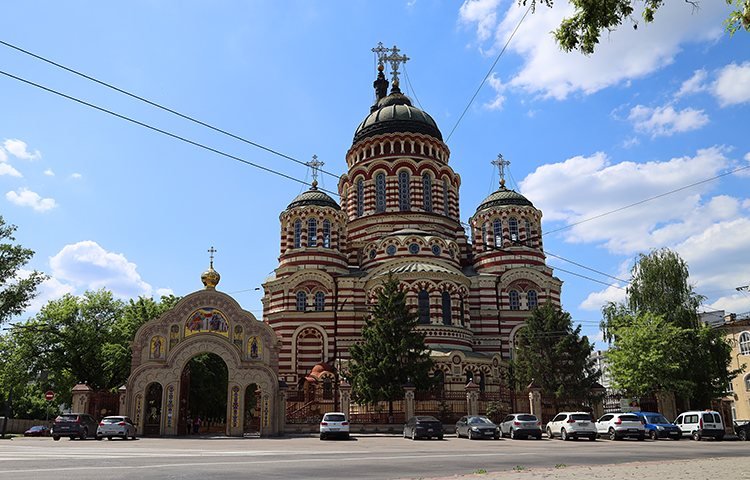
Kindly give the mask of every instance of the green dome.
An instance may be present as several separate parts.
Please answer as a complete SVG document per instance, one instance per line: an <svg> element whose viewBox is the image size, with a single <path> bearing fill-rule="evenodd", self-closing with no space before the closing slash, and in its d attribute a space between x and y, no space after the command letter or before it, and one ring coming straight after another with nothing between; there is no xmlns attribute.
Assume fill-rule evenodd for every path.
<svg viewBox="0 0 750 480"><path fill-rule="evenodd" d="M509 190L504 187L502 187L493 193L484 200L477 209L477 212L483 210L496 207L509 205L524 206L533 206L532 202L522 195L513 190Z"/></svg>
<svg viewBox="0 0 750 480"><path fill-rule="evenodd" d="M288 205L287 210L298 207L309 206L330 207L340 211L340 207L335 200L325 193L315 188L306 191L299 195Z"/></svg>
<svg viewBox="0 0 750 480"><path fill-rule="evenodd" d="M357 128L354 137L353 144L366 138L385 133L420 133L432 136L442 141L443 137L434 119L428 114L422 110L413 106L410 99L397 91L381 99L370 114L365 118Z"/></svg>

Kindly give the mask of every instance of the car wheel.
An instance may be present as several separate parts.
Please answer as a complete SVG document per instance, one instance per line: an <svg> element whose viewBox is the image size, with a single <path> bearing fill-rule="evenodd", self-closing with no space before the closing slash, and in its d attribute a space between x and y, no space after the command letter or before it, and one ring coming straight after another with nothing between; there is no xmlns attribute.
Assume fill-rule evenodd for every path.
<svg viewBox="0 0 750 480"><path fill-rule="evenodd" d="M748 439L747 431L743 429L738 432L738 436L741 441L747 441Z"/></svg>
<svg viewBox="0 0 750 480"><path fill-rule="evenodd" d="M551 428L548 427L546 432L549 440L554 438L552 433Z"/></svg>
<svg viewBox="0 0 750 480"><path fill-rule="evenodd" d="M700 441L701 440L701 436L700 432L696 431L692 433L692 439L696 441Z"/></svg>
<svg viewBox="0 0 750 480"><path fill-rule="evenodd" d="M326 437L324 433L320 433L320 437L319 435L320 440L325 440Z"/></svg>
<svg viewBox="0 0 750 480"><path fill-rule="evenodd" d="M542 438L541 432L540 434L536 435L535 438L537 440L541 440Z"/></svg>
<svg viewBox="0 0 750 480"><path fill-rule="evenodd" d="M512 439L516 439L517 437L517 436L514 429L511 428L510 431L510 438Z"/></svg>
<svg viewBox="0 0 750 480"><path fill-rule="evenodd" d="M87 429L83 428L85 429L81 432L80 437L81 440L85 440L88 436L88 432Z"/></svg>
<svg viewBox="0 0 750 480"><path fill-rule="evenodd" d="M500 435L499 434L495 434L493 437L494 440L498 440L500 439Z"/></svg>
<svg viewBox="0 0 750 480"><path fill-rule="evenodd" d="M720 434L715 437L715 441L722 441L724 437L724 435L723 434Z"/></svg>
<svg viewBox="0 0 750 480"><path fill-rule="evenodd" d="M474 434L472 430L469 430L468 433L468 439L470 440L474 440Z"/></svg>
<svg viewBox="0 0 750 480"><path fill-rule="evenodd" d="M53 436L53 440L55 441L59 441L60 439L60 437L58 436Z"/></svg>
<svg viewBox="0 0 750 480"><path fill-rule="evenodd" d="M566 441L568 441L570 438L567 433L565 429L564 428L562 429L560 434L561 440Z"/></svg>
<svg viewBox="0 0 750 480"><path fill-rule="evenodd" d="M98 435L94 438L98 441L104 440L103 439L103 437Z"/></svg>
<svg viewBox="0 0 750 480"><path fill-rule="evenodd" d="M618 440L617 434L613 428L610 428L608 432L608 436L610 440Z"/></svg>
<svg viewBox="0 0 750 480"><path fill-rule="evenodd" d="M441 434L442 435L438 435L437 438L439 440L443 440L444 436Z"/></svg>
<svg viewBox="0 0 750 480"><path fill-rule="evenodd" d="M344 439L347 440L351 439L350 438L350 434L349 433L345 433L344 435Z"/></svg>
<svg viewBox="0 0 750 480"><path fill-rule="evenodd" d="M651 440L656 440L658 439L658 435L656 431L655 430L651 430L649 433L649 436Z"/></svg>
<svg viewBox="0 0 750 480"><path fill-rule="evenodd" d="M406 429L404 429L403 432L403 438L405 438L406 440L407 436Z"/></svg>
<svg viewBox="0 0 750 480"><path fill-rule="evenodd" d="M411 437L412 441L413 441L417 440L416 429L413 429L411 433Z"/></svg>
<svg viewBox="0 0 750 480"><path fill-rule="evenodd" d="M589 437L589 440L592 441L596 441L598 437L598 435L593 435Z"/></svg>
<svg viewBox="0 0 750 480"><path fill-rule="evenodd" d="M680 440L681 440L682 436L681 434L679 435L674 437L674 439L675 441Z"/></svg>
<svg viewBox="0 0 750 480"><path fill-rule="evenodd" d="M638 441L644 441L645 439L645 434L643 435L639 435L637 438Z"/></svg>
<svg viewBox="0 0 750 480"><path fill-rule="evenodd" d="M74 440L78 437L74 436L70 436L70 438L69 436L70 440Z"/></svg>

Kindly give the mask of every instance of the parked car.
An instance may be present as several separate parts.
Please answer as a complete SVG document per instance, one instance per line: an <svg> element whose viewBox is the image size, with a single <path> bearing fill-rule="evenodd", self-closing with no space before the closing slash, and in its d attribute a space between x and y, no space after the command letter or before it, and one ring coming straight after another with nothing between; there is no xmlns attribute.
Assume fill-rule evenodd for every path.
<svg viewBox="0 0 750 480"><path fill-rule="evenodd" d="M28 437L43 436L49 436L49 431L50 429L46 426L40 425L36 425L38 426L33 426L28 429L24 432L24 436Z"/></svg>
<svg viewBox="0 0 750 480"><path fill-rule="evenodd" d="M705 437L710 437L718 441L722 441L725 433L723 422L721 416L718 412L709 410L703 411L690 411L682 413L676 418L674 423L681 429L683 436L691 436L694 440L698 441Z"/></svg>
<svg viewBox="0 0 750 480"><path fill-rule="evenodd" d="M465 436L471 440L485 438L489 438L500 439L500 431L498 426L485 416L464 416L456 424L456 433L459 438Z"/></svg>
<svg viewBox="0 0 750 480"><path fill-rule="evenodd" d="M70 414L63 414L56 417L51 433L54 440L57 441L63 436L67 436L72 440L78 438L82 440L96 435L98 424L91 415L82 413L72 413Z"/></svg>
<svg viewBox="0 0 750 480"><path fill-rule="evenodd" d="M131 419L126 416L109 416L102 419L99 423L96 434L96 439L101 440L105 437L109 440L116 436L126 440L129 438L136 440L136 429Z"/></svg>
<svg viewBox="0 0 750 480"><path fill-rule="evenodd" d="M735 434L739 437L740 440L745 441L750 440L750 420L736 420L733 422L734 430Z"/></svg>
<svg viewBox="0 0 750 480"><path fill-rule="evenodd" d="M506 416L500 424L501 437L508 436L513 439L533 437L537 439L542 439L542 430L541 421L534 415L526 413L515 413Z"/></svg>
<svg viewBox="0 0 750 480"><path fill-rule="evenodd" d="M442 440L444 436L442 422L431 416L413 416L404 424L403 434L404 438L410 437L413 441L422 438L430 438L434 437L440 440Z"/></svg>
<svg viewBox="0 0 750 480"><path fill-rule="evenodd" d="M320 423L320 439L323 440L333 437L341 437L348 439L350 435L350 426L345 414L341 412L331 412L324 414L323 418Z"/></svg>
<svg viewBox="0 0 750 480"><path fill-rule="evenodd" d="M577 439L581 437L585 437L592 441L596 441L597 433L595 423L590 413L586 412L560 412L546 425L546 433L550 439L558 436L563 440Z"/></svg>
<svg viewBox="0 0 750 480"><path fill-rule="evenodd" d="M668 421L662 414L654 412L632 412L640 418L645 427L646 433L653 441L662 438L670 438L678 441L682 435L680 428L676 425Z"/></svg>
<svg viewBox="0 0 750 480"><path fill-rule="evenodd" d="M611 440L620 440L624 438L635 438L640 441L644 440L646 435L644 426L640 417L632 413L610 413L604 415L597 420L596 425L597 434L601 437L605 436Z"/></svg>

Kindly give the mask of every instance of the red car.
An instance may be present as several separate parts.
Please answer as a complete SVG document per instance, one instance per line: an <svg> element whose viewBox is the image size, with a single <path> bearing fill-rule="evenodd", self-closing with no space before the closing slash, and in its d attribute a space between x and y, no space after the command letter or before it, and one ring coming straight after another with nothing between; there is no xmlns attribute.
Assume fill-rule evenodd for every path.
<svg viewBox="0 0 750 480"><path fill-rule="evenodd" d="M36 425L38 426L33 426L24 432L24 436L30 437L33 436L50 436L50 431L48 427L40 425Z"/></svg>

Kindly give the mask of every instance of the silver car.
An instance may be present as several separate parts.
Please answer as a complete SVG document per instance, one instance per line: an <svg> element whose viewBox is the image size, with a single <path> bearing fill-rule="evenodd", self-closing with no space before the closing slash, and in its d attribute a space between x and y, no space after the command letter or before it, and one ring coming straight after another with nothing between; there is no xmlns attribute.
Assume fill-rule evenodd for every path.
<svg viewBox="0 0 750 480"><path fill-rule="evenodd" d="M109 416L102 419L97 428L96 437L97 440L102 440L105 436L109 441L114 437L119 437L125 440L129 438L136 440L136 429L130 418L126 416Z"/></svg>
<svg viewBox="0 0 750 480"><path fill-rule="evenodd" d="M501 434L503 437L508 436L513 439L533 437L537 439L542 439L542 430L541 421L534 415L526 413L514 413L506 416L503 420L500 425Z"/></svg>
<svg viewBox="0 0 750 480"><path fill-rule="evenodd" d="M456 435L460 438L464 436L472 440L486 438L500 439L500 431L497 425L495 424L485 416L467 416L461 418L456 424Z"/></svg>

